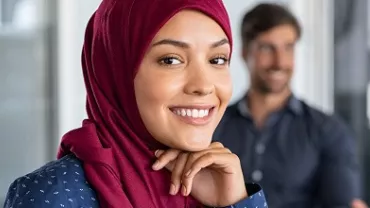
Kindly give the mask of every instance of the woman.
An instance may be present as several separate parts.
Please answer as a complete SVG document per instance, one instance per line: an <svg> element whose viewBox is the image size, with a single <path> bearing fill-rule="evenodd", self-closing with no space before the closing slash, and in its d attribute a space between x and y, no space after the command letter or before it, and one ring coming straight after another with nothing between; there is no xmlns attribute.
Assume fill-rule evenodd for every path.
<svg viewBox="0 0 370 208"><path fill-rule="evenodd" d="M228 16L221 0L104 0L89 22L87 28L82 59L83 69L87 93L87 104L88 120L83 121L83 126L66 134L63 138L57 160L30 174L17 180L11 185L5 207L101 207L105 208L132 207L136 208L147 207L156 208L199 207L203 206L222 207L232 206L237 207L266 207L262 191L257 185L244 185L243 175L238 158L219 143L210 144L212 135L225 110L231 96L231 82L229 70L229 61L232 41Z"/></svg>

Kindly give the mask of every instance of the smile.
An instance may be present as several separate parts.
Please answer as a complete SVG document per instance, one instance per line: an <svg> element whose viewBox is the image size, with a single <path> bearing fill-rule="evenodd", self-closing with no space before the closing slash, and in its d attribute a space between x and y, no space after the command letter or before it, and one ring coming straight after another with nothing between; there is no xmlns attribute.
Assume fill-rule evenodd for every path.
<svg viewBox="0 0 370 208"><path fill-rule="evenodd" d="M170 108L171 112L177 116L178 118L186 123L193 125L204 125L208 124L211 120L215 108L214 106L204 107L197 107L193 106L195 107L174 107Z"/></svg>
<svg viewBox="0 0 370 208"><path fill-rule="evenodd" d="M198 118L202 118L209 115L209 113L210 109L187 109L183 108L181 109L177 109L173 110L174 113L180 116L186 117L185 116L189 117Z"/></svg>

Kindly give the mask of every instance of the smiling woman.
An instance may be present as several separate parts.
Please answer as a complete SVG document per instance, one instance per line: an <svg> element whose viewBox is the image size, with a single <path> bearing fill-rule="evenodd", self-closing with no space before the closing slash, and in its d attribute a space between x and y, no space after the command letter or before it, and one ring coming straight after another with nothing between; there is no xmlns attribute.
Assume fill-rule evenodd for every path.
<svg viewBox="0 0 370 208"><path fill-rule="evenodd" d="M217 207L267 207L262 190L255 184L245 185L239 158L219 143L211 143L212 135L226 108L231 96L231 80L229 72L229 60L231 55L232 41L228 16L221 0L120 0L104 0L92 17L87 27L82 59L82 63L87 93L87 107L88 119L84 121L82 127L68 132L62 139L58 160L48 164L36 171L18 179L10 187L5 207L38 207L89 207L120 208L124 207L179 208L193 208L206 206Z"/></svg>
<svg viewBox="0 0 370 208"><path fill-rule="evenodd" d="M223 114L231 97L232 89L231 78L229 70L230 45L227 37L222 28L211 18L199 12L191 11L182 11L175 15L155 36L140 66L135 79L135 93L139 111L145 125L152 136L167 146L190 151L202 150L209 146L213 133ZM193 24L195 20L199 24ZM188 18L193 20L188 22Z"/></svg>

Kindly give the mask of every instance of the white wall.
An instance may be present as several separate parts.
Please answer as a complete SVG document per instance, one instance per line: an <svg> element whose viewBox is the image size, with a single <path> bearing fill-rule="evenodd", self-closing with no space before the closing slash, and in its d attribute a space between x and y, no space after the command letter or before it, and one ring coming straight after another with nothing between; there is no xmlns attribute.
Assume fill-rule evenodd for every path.
<svg viewBox="0 0 370 208"><path fill-rule="evenodd" d="M58 46L59 44L58 70L59 84L58 89L59 99L59 110L58 114L59 122L59 133L60 137L69 130L81 126L82 119L86 118L85 107L85 91L82 74L81 63L81 56L85 30L88 20L101 1L102 0L58 0L59 16L59 22L58 27L59 35Z"/></svg>
<svg viewBox="0 0 370 208"><path fill-rule="evenodd" d="M333 35L334 31L333 12L333 7L332 0L311 0L307 1L297 0L291 0L289 4L291 8L301 23L303 28L303 35L297 49L296 60L296 73L293 82L293 88L297 95L301 97L309 103L329 113L334 112L334 89L333 56Z"/></svg>
<svg viewBox="0 0 370 208"><path fill-rule="evenodd" d="M303 36L297 48L297 60L296 73L293 80L292 86L297 95L312 104L328 112L333 112L332 61L332 34L333 32L331 14L331 0L311 0L307 1L299 0L278 0L278 2L283 2L288 4L289 6L298 17L303 27ZM60 101L59 119L60 125L60 135L73 128L80 126L81 121L85 116L85 92L82 77L80 63L80 57L85 27L89 17L100 2L100 0L59 0L60 17L59 36L59 43L60 47L59 51L60 57L59 71L60 83L59 87ZM232 28L234 33L234 54L231 66L234 85L234 93L232 98L232 102L239 98L243 95L248 85L248 76L246 68L240 57L240 51L239 26L241 18L245 11L255 4L263 1L255 0L242 1L226 0L224 2L229 12L232 24Z"/></svg>
<svg viewBox="0 0 370 208"><path fill-rule="evenodd" d="M2 205L6 194L11 183L17 178L34 170L47 162L47 146L48 118L47 114L48 110L48 97L45 88L47 75L45 51L45 42L43 38L45 34L44 28L41 23L41 17L44 11L35 5L40 1L23 0L25 1L18 1L12 13L14 16L13 22L0 26L0 130L1 134L0 157L0 206Z"/></svg>

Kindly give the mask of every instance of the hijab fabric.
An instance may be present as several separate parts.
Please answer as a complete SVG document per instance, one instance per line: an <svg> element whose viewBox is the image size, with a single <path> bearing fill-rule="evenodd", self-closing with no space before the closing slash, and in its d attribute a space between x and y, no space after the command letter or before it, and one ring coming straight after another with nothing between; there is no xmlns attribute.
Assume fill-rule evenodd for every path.
<svg viewBox="0 0 370 208"><path fill-rule="evenodd" d="M134 93L134 80L137 70L146 51L153 38L162 26L173 16L180 11L186 9L197 10L213 18L223 28L231 43L232 41L229 20L227 13L221 0L103 0L99 7L88 22L82 54L82 66L87 95L86 107L88 119L84 120L81 128L70 131L63 136L58 155L58 159L68 154L73 154L83 162L84 171L88 181L97 194L101 208L169 208L198 207L198 203L192 197L174 196L169 195L170 179L170 172L165 170L154 171L150 168L155 159L154 150L164 147L155 140L147 131L140 117Z"/></svg>

